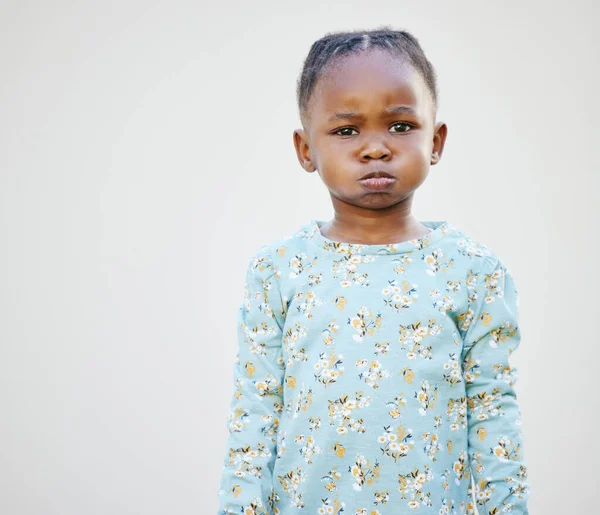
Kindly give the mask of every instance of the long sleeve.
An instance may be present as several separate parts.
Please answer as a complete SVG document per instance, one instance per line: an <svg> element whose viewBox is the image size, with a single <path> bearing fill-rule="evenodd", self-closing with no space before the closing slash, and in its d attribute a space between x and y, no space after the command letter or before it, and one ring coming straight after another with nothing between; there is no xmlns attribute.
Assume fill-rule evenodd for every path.
<svg viewBox="0 0 600 515"><path fill-rule="evenodd" d="M285 368L282 356L282 333L285 314L273 263L267 246L263 245L252 255L247 269L243 299L239 306L237 321L238 344L235 364L233 368L234 389L227 418L228 438L218 493L219 504L218 515L271 515L272 472L277 450L277 431L283 407L283 383Z"/></svg>
<svg viewBox="0 0 600 515"><path fill-rule="evenodd" d="M474 280L468 282L469 306L464 322L465 335L462 356L462 368L466 383L469 456L471 461L475 486L474 497L480 515L494 515L502 513L519 514L528 514L527 502L530 490L527 480L527 469L523 451L523 434L521 428L521 415L514 386L517 379L517 369L509 364L509 357L520 344L521 335L518 323L518 292L507 267L496 257L486 257L482 269Z"/></svg>

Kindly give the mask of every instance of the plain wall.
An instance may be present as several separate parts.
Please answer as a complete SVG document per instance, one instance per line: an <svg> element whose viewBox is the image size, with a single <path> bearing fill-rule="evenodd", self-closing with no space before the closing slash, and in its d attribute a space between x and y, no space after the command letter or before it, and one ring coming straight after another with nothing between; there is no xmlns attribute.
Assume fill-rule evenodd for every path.
<svg viewBox="0 0 600 515"><path fill-rule="evenodd" d="M0 2L0 512L12 515L203 514L215 512L236 346L236 310L242 298L244 273L252 250L290 233L310 218L328 219L333 215L328 192L317 174L304 173L296 159L291 132L300 125L295 102L296 80L311 43L329 31L390 25L414 33L439 73L440 117L450 128L443 156L415 195L413 212L421 220L448 220L490 247L509 266L519 290L522 343L512 360L520 372L516 386L523 417L524 452L529 468L531 514L590 513L596 508L597 410L598 322L598 135L600 75L597 1L421 2L258 2L26 1Z"/></svg>

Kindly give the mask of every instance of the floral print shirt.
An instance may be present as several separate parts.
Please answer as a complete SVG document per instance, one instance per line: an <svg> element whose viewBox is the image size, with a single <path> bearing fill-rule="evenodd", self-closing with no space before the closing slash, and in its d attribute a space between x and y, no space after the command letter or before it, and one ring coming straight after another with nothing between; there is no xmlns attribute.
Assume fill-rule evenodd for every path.
<svg viewBox="0 0 600 515"><path fill-rule="evenodd" d="M518 373L508 358L520 343L517 288L507 267L490 249L447 221L422 221L431 231L422 237L393 244L361 244L329 240L319 231L324 222L313 219L286 237L258 248L249 260L243 297L238 310L238 348L234 369L234 388L227 420L228 438L218 492L218 515L315 514L371 515L428 514L526 514L529 489L523 451L521 416L514 388Z"/></svg>

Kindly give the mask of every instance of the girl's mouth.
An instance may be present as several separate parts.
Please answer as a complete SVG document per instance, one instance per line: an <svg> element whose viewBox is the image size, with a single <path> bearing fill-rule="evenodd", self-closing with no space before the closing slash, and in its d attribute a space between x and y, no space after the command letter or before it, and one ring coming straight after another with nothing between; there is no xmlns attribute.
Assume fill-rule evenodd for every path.
<svg viewBox="0 0 600 515"><path fill-rule="evenodd" d="M390 186L396 179L392 177L370 177L372 178L362 179L358 181L368 189L375 191L380 191L384 190Z"/></svg>

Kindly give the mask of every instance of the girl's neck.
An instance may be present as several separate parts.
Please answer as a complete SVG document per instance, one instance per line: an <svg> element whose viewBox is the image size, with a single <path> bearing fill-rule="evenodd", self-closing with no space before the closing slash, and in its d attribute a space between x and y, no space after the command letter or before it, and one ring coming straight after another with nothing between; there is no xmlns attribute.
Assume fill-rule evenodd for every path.
<svg viewBox="0 0 600 515"><path fill-rule="evenodd" d="M422 224L413 215L388 217L349 217L337 214L334 218L320 227L320 231L323 236L331 240L359 244L382 244L395 243L419 238L429 233L430 229Z"/></svg>

